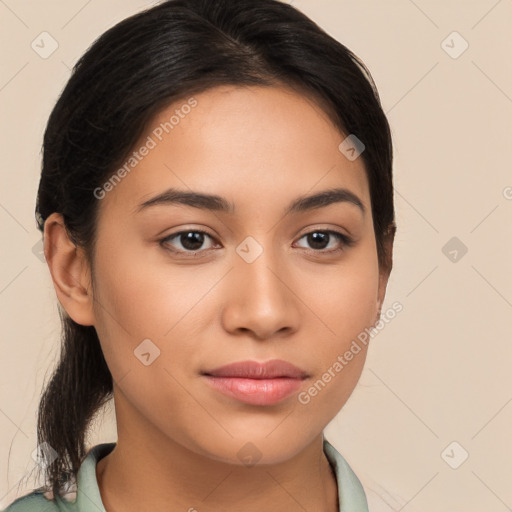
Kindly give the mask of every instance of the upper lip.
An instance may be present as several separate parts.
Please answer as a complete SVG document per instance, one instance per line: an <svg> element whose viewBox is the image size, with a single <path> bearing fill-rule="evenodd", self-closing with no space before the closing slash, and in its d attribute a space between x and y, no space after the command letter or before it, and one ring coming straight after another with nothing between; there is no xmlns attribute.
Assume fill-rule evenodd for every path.
<svg viewBox="0 0 512 512"><path fill-rule="evenodd" d="M282 377L302 379L308 376L305 371L290 363L283 360L276 359L261 363L256 361L242 361L233 363L203 372L204 375L219 377L233 377L259 379L269 379Z"/></svg>

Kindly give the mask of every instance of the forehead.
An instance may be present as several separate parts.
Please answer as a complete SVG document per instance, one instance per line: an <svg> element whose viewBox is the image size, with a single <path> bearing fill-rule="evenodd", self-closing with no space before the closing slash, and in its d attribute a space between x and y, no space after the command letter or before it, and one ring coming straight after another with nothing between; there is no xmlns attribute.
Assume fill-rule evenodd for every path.
<svg viewBox="0 0 512 512"><path fill-rule="evenodd" d="M346 136L334 126L322 108L309 97L285 87L248 87L220 86L189 97L184 97L161 110L154 118L125 161L123 176L107 194L101 208L110 203L117 208L134 208L156 194L170 187L221 195L230 199L240 212L244 205L268 205L273 201L283 204L293 198L317 191L342 186L355 193L370 210L368 183L362 157L350 161L338 147Z"/></svg>

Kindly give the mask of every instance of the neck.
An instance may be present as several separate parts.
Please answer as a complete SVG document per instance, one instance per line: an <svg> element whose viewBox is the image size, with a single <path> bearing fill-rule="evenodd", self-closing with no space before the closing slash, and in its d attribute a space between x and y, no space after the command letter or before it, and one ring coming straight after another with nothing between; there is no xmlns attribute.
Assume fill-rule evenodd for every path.
<svg viewBox="0 0 512 512"><path fill-rule="evenodd" d="M96 474L102 500L108 512L132 512L143 510L165 510L171 512L203 512L222 512L233 509L255 512L263 510L270 512L286 510L290 512L309 510L321 512L339 512L337 483L334 472L323 450L323 435L319 434L309 445L289 459L276 464L250 466L229 464L198 453L173 440L155 428L149 432L146 424L144 430L137 428L137 421L118 421L118 440L115 448L97 463ZM130 425L130 429L121 429L119 425Z"/></svg>

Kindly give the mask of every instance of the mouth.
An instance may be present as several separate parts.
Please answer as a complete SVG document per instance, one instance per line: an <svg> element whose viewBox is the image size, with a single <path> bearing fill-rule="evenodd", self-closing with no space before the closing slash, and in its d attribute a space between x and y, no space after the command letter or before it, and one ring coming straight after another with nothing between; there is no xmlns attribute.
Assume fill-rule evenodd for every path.
<svg viewBox="0 0 512 512"><path fill-rule="evenodd" d="M207 371L201 372L207 383L215 390L238 401L253 405L274 405L286 399L299 389L302 383L309 375L303 370L283 360L272 360L265 363L261 363L254 361L244 361L227 365Z"/></svg>

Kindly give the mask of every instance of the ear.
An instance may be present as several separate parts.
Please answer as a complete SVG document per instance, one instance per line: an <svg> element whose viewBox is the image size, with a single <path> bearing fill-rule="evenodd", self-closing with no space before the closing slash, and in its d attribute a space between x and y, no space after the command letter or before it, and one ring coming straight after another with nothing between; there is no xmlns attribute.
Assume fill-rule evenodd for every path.
<svg viewBox="0 0 512 512"><path fill-rule="evenodd" d="M58 213L52 213L45 222L43 239L44 243L44 252L59 302L68 314L76 323L87 326L94 325L93 302L89 264L86 259L83 249L75 245L69 238L62 215Z"/></svg>
<svg viewBox="0 0 512 512"><path fill-rule="evenodd" d="M379 282L377 304L377 312L374 324L377 323L380 318L382 307L384 300L388 281L393 265L393 247L396 230L396 226L394 223L389 226L384 238L385 265L380 266L379 273Z"/></svg>

